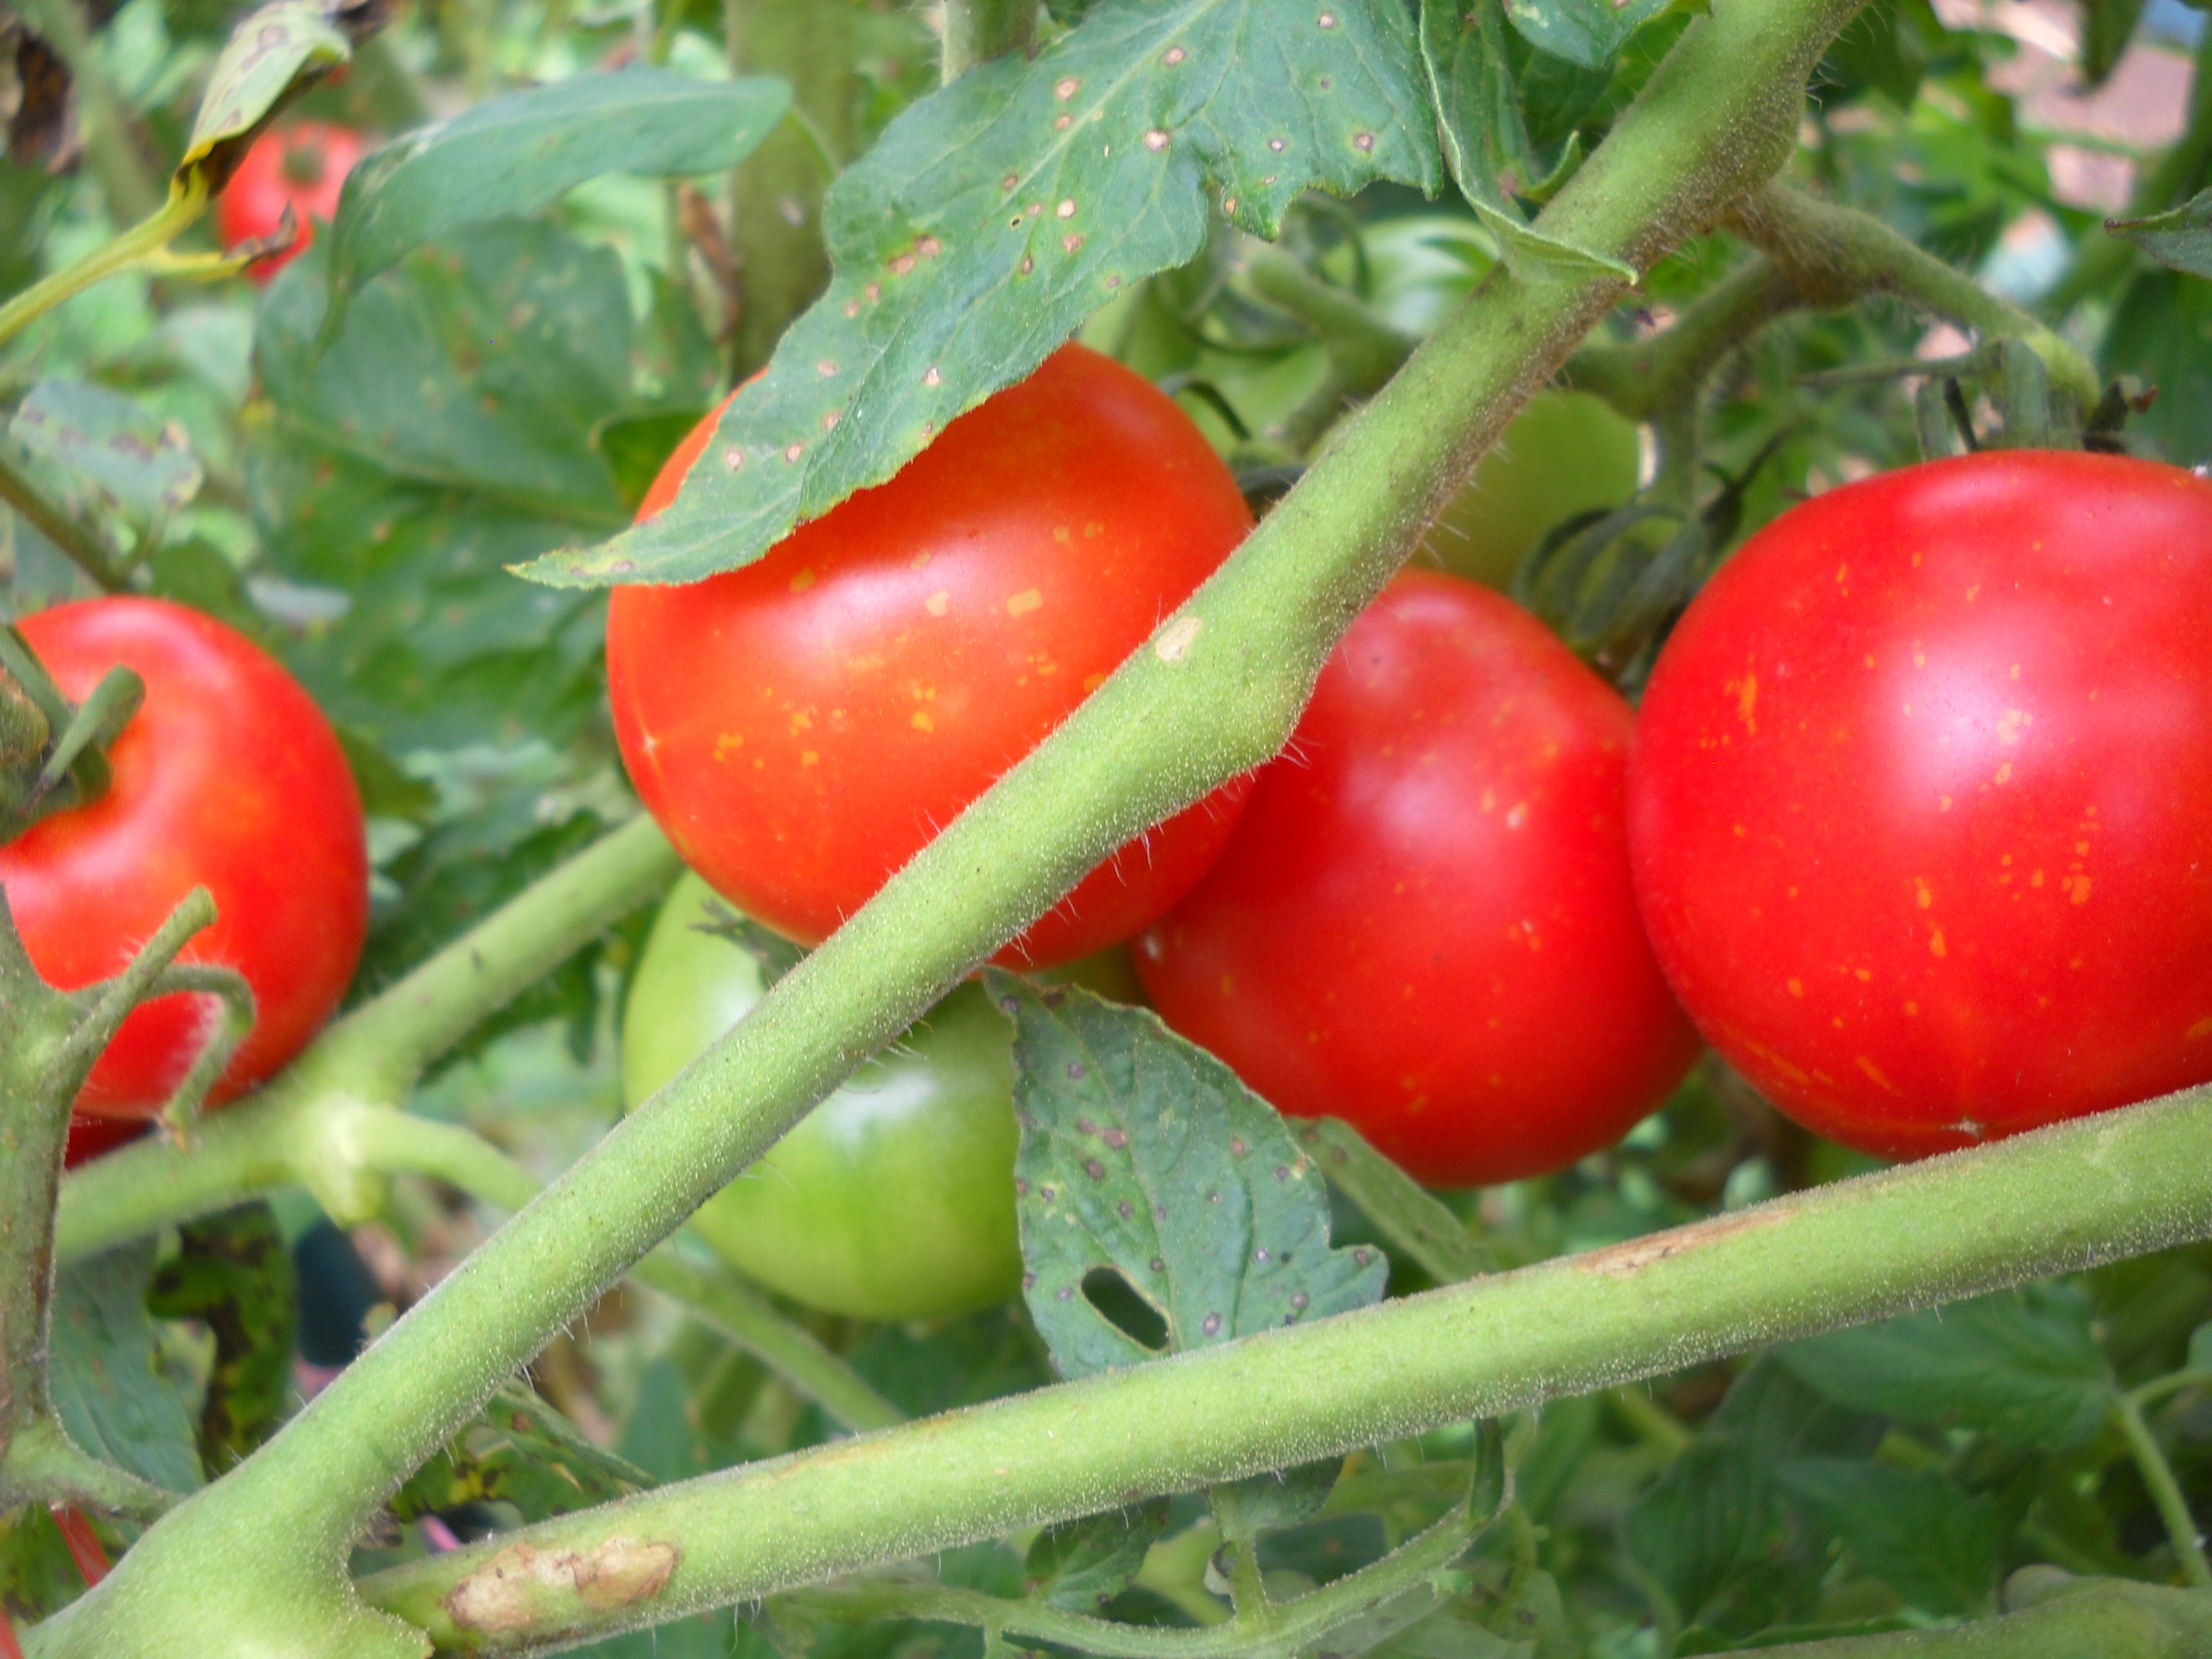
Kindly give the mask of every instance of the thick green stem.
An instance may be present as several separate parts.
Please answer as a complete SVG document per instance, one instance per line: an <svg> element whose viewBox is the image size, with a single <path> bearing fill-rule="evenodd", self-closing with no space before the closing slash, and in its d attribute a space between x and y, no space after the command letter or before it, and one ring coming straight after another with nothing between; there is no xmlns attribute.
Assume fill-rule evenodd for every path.
<svg viewBox="0 0 2212 1659"><path fill-rule="evenodd" d="M46 494L23 468L8 446L0 443L0 498L34 527L101 589L109 592L121 592L126 584L126 572L115 553L96 532L66 513Z"/></svg>
<svg viewBox="0 0 2212 1659"><path fill-rule="evenodd" d="M2172 1468L2148 1425L2138 1400L2130 1394L2115 1396L2114 1411L2139 1474L2165 1526L2184 1578L2193 1589L2212 1589L2212 1562L2208 1562L2203 1540Z"/></svg>
<svg viewBox="0 0 2212 1659"><path fill-rule="evenodd" d="M1665 1371L1752 1346L1983 1292L2005 1284L2212 1234L2212 1163L2200 1155L2212 1127L2212 1089L1784 1198L1647 1238L1053 1389L669 1488L374 1576L361 1587L372 1603L423 1626L455 1653L513 1653L553 1634L634 1626L1162 1493L1191 1489ZM529 1618L505 1629L481 1612L518 1561L592 1560L628 1550L660 1551L671 1571L656 1593L618 1608L593 1607L568 1583L532 1579Z"/></svg>
<svg viewBox="0 0 2212 1659"><path fill-rule="evenodd" d="M1609 273L1531 287L1497 271L1362 414L1235 556L1059 730L969 808L715 1047L617 1128L428 1294L262 1450L155 1526L101 1587L37 1633L39 1652L129 1659L161 1640L144 1609L188 1599L242 1654L283 1628L295 1653L407 1650L342 1594L337 1567L390 1491L467 1419L495 1384L958 978L1050 905L1114 846L1273 754L1289 733L1326 654L1498 431L1624 290ZM1547 233L1644 268L1779 169L1793 145L1807 76L1855 0L1771 0L1699 16L1540 223ZM1379 1419L1420 1409L1419 1383L1375 1377L1389 1335L1347 1321L1368 1369L1341 1408ZM850 1536L925 1538L944 1525L948 1511L878 1485ZM1085 1432L1062 1443L1085 1456L1050 1475L1064 1514L1116 1500L1102 1473L1119 1454ZM1278 1444L1254 1462L1240 1405L1209 1425L1226 1478L1311 1455ZM732 1535L765 1540L803 1531L746 1520Z"/></svg>
<svg viewBox="0 0 2212 1659"><path fill-rule="evenodd" d="M2000 1617L1949 1628L1864 1635L1759 1650L1763 1659L2190 1659L2212 1650L2212 1596L2166 1587L2098 1579L2069 1589L2065 1593Z"/></svg>
<svg viewBox="0 0 2212 1659"><path fill-rule="evenodd" d="M942 82L948 84L972 65L1013 52L1031 51L1036 37L1039 0L945 0Z"/></svg>
<svg viewBox="0 0 2212 1659"><path fill-rule="evenodd" d="M174 190L167 203L150 216L64 270L51 274L0 307L0 343L6 343L48 311L106 277L138 265L160 251L204 213L209 202L203 173L194 168L185 184Z"/></svg>
<svg viewBox="0 0 2212 1659"><path fill-rule="evenodd" d="M1975 332L1984 341L2019 339L2033 348L2045 365L2052 387L2087 413L2101 392L2095 368L2081 353L2034 318L1871 216L1827 203L1785 185L1773 184L1749 197L1734 216L1730 226L1759 248L1790 279L1808 305L1836 307L1865 294L1886 294L1920 307Z"/></svg>
<svg viewBox="0 0 2212 1659"><path fill-rule="evenodd" d="M730 1273L690 1260L671 1239L633 1266L630 1277L680 1303L696 1317L720 1331L849 1430L864 1432L903 1422L904 1414L870 1387L845 1361L779 1311L763 1292ZM442 1179L479 1199L511 1212L521 1209L541 1188L526 1170L469 1129L398 1113L384 1113L363 1121L359 1142L365 1156L376 1168L391 1172L406 1170Z"/></svg>

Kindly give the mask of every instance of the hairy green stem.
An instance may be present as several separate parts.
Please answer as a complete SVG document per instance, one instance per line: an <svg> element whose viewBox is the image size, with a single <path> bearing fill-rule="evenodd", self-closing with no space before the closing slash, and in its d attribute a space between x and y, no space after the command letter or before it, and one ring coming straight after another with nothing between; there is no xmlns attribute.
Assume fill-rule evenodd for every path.
<svg viewBox="0 0 2212 1659"><path fill-rule="evenodd" d="M1912 303L1975 332L1984 342L2017 338L2032 347L2045 365L2052 386L2085 413L2094 406L2101 390L2094 365L2073 345L2057 336L2033 317L1869 215L1822 201L1802 191L1776 182L1748 197L1732 217L1731 228L1759 249L1791 280L1808 305L1833 307L1865 294L1884 294Z"/></svg>
<svg viewBox="0 0 2212 1659"><path fill-rule="evenodd" d="M430 1630L444 1650L466 1654L519 1652L559 1635L610 1632L1166 1492L1188 1490L1680 1368L1711 1358L2212 1234L2212 1164L2197 1154L2212 1130L2212 1088L1797 1194L1617 1246L1115 1372L667 1488L377 1574L361 1585L370 1601ZM532 1577L528 1613L502 1626L493 1613L498 1586L530 1560L613 1564L643 1550L669 1564L665 1583L621 1607L594 1607L570 1577Z"/></svg>
<svg viewBox="0 0 2212 1659"><path fill-rule="evenodd" d="M143 264L203 215L208 204L207 185L201 170L194 168L161 207L139 222L71 264L44 278L0 307L0 343L4 343L51 309L106 277Z"/></svg>
<svg viewBox="0 0 2212 1659"><path fill-rule="evenodd" d="M1011 53L1030 52L1035 43L1039 0L945 0L942 80L948 84L972 65Z"/></svg>
<svg viewBox="0 0 2212 1659"><path fill-rule="evenodd" d="M2170 1464L2146 1419L2141 1405L2134 1395L2124 1394L2114 1397L2114 1413L2127 1442L2133 1461L2166 1528L2183 1577L2193 1589L2212 1589L2212 1563L2207 1560L2203 1539Z"/></svg>
<svg viewBox="0 0 2212 1659"><path fill-rule="evenodd" d="M155 1526L104 1584L36 1633L37 1652L133 1659L162 1641L151 1609L187 1598L239 1654L283 1635L293 1653L418 1654L410 1633L347 1598L337 1572L356 1536L399 1481L464 1424L496 1383L969 969L1052 904L1113 847L1277 751L1333 644L1506 422L1624 291L1604 272L1534 287L1495 271L1218 574L1049 738L963 814L716 1046L623 1123L429 1293L267 1445ZM1808 74L1856 0L1771 0L1716 9L1694 21L1609 137L1539 222L1547 233L1644 268L1779 169L1793 145ZM1388 1329L1344 1321L1364 1368L1340 1408L1380 1419L1420 1409L1419 1383L1373 1373L1390 1347ZM915 1492L875 1485L851 1537L930 1534L958 1505L916 1503ZM1112 1491L1099 1478L1118 1454L1081 1433L1061 1443L1082 1457L1050 1474L1062 1512L1078 1513ZM1225 1478L1298 1460L1294 1449L1253 1462L1242 1407L1214 1413L1206 1461L1238 1465ZM746 1519L730 1536L760 1540L823 1534Z"/></svg>
<svg viewBox="0 0 2212 1659"><path fill-rule="evenodd" d="M64 511L52 501L23 468L9 444L0 444L0 499L34 527L101 589L109 592L121 592L126 585L126 572L115 553L98 534Z"/></svg>
<svg viewBox="0 0 2212 1659"><path fill-rule="evenodd" d="M846 1427L857 1432L888 1427L904 1420L904 1414L870 1387L843 1359L777 1310L764 1293L726 1271L688 1258L671 1239L634 1265L629 1276L679 1303L696 1316L726 1336ZM528 1171L474 1132L398 1112L363 1120L359 1143L372 1164L388 1172L407 1170L442 1179L477 1198L510 1212L520 1210L540 1188Z"/></svg>

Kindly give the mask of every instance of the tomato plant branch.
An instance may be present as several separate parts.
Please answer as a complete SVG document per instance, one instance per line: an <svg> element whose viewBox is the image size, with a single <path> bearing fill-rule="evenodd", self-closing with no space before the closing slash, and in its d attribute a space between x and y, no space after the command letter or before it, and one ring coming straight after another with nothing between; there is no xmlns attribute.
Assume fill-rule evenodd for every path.
<svg viewBox="0 0 2212 1659"><path fill-rule="evenodd" d="M336 1571L388 1492L459 1428L495 1385L837 1084L1120 843L1279 750L1336 636L1393 573L1419 531L1519 406L1625 291L1620 277L1604 269L1536 286L1494 271L1220 571L1052 736L969 809L701 1060L621 1124L438 1285L252 1458L157 1523L105 1583L38 1632L38 1652L119 1658L147 1650L133 1607L186 1599L241 1652L278 1632L295 1652L419 1653L407 1632L349 1599ZM1718 8L1692 22L1605 143L1544 212L1545 233L1644 268L1779 169L1793 146L1808 75L1854 0L1775 0L1762 6ZM915 1547L961 1506L933 1488L872 1486L860 1516L825 1503L807 1528L741 1521L728 1539L813 1538L812 1578L852 1540L880 1534L890 1516ZM1370 1364L1348 1397L1357 1415L1386 1419L1416 1408L1412 1378L1372 1372L1391 1336L1357 1319L1316 1325L1307 1335L1346 1327ZM1099 1473L1130 1452L1085 1431L1061 1443L1080 1459L1048 1474L1066 1513L1080 1513L1113 1489ZM1206 1397L1208 1461L1241 1462L1251 1454L1244 1404ZM902 1428L852 1443L851 1452L916 1431ZM1286 1462L1313 1453L1279 1442L1268 1453ZM244 1558L258 1565L250 1586L232 1570ZM1147 1428L1133 1443L1172 1447Z"/></svg>
<svg viewBox="0 0 2212 1659"><path fill-rule="evenodd" d="M691 1260L671 1239L633 1265L629 1276L676 1301L734 1342L848 1429L861 1432L903 1422L905 1415L869 1386L847 1363L801 1327L784 1316L761 1291L727 1271ZM541 1188L528 1171L473 1131L403 1113L386 1112L362 1118L357 1143L369 1164L387 1173L405 1170L443 1179L473 1196L510 1212L520 1210Z"/></svg>
<svg viewBox="0 0 2212 1659"><path fill-rule="evenodd" d="M126 571L104 538L56 504L20 464L9 444L0 443L0 498L44 536L101 590L110 592L122 592L127 582Z"/></svg>
<svg viewBox="0 0 2212 1659"><path fill-rule="evenodd" d="M176 1495L78 1449L51 1415L39 1414L23 1424L0 1459L0 1510L26 1498L67 1504L76 1509L144 1521L153 1520L177 1501Z"/></svg>
<svg viewBox="0 0 2212 1659"><path fill-rule="evenodd" d="M143 264L202 216L210 202L204 171L195 167L173 186L167 202L146 218L70 265L43 278L0 307L0 343L8 341L51 309L108 276Z"/></svg>
<svg viewBox="0 0 2212 1659"><path fill-rule="evenodd" d="M1781 1199L1696 1224L1319 1322L1090 1378L660 1490L374 1575L362 1594L460 1652L519 1652L551 1636L623 1629L1158 1494L1187 1490L1693 1364L1699 1360L2212 1234L2212 1167L2193 1152L2212 1131L2212 1090L2203 1090ZM652 1547L673 1564L660 1592L618 1608L590 1607L572 1582L532 1581L530 1614L505 1625L477 1614L524 1547L543 1560Z"/></svg>
<svg viewBox="0 0 2212 1659"><path fill-rule="evenodd" d="M1339 1626L1402 1593L1419 1588L1461 1557L1481 1532L1463 1501L1449 1513L1381 1560L1290 1602L1270 1605L1267 1617L1256 1620L1242 1612L1230 1620L1194 1630L1123 1624L1061 1610L1041 1600L1017 1601L963 1589L888 1582L801 1590L775 1599L777 1609L788 1606L805 1617L846 1622L887 1619L911 1619L968 1625L1117 1659L1242 1659L1242 1656L1294 1655Z"/></svg>
<svg viewBox="0 0 2212 1659"><path fill-rule="evenodd" d="M2197 1592L2111 1579L2069 1582L2056 1593L1997 1617L1946 1628L1890 1632L1760 1648L1771 1659L2140 1659L2140 1656L2193 1654L2212 1636L2212 1598Z"/></svg>
<svg viewBox="0 0 2212 1659"><path fill-rule="evenodd" d="M2170 1464L2147 1421L2142 1406L2132 1394L2120 1394L2114 1396L2113 1409L2138 1472L2167 1532L2182 1576L2191 1587L2201 1589L2212 1589L2212 1562L2207 1559L2202 1537Z"/></svg>
<svg viewBox="0 0 2212 1659"><path fill-rule="evenodd" d="M1838 306L1865 295L1883 294L1907 301L1975 332L1984 343L2017 338L2031 347L2045 365L2053 387L2078 410L2075 424L2095 405L2101 390L2095 369L2081 351L2032 316L1869 214L1826 202L1784 184L1774 183L1748 197L1732 217L1730 228L1762 251L1794 282L1806 303L1823 308Z"/></svg>

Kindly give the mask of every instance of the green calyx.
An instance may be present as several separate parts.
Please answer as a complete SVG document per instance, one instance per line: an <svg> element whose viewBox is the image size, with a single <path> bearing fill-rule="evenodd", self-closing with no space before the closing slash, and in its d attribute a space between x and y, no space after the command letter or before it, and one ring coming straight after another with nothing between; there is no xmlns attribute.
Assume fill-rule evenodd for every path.
<svg viewBox="0 0 2212 1659"><path fill-rule="evenodd" d="M106 752L143 702L144 682L128 667L112 667L80 704L65 697L15 629L0 626L0 842L12 840L47 815L88 805L106 793L111 776Z"/></svg>

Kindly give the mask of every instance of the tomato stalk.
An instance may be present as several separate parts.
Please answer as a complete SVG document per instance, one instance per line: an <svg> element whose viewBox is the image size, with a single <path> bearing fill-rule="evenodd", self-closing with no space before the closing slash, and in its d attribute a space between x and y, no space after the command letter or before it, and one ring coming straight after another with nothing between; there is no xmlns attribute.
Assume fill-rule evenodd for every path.
<svg viewBox="0 0 2212 1659"><path fill-rule="evenodd" d="M2212 1167L2193 1152L2212 1129L2212 1090L2204 1090L1810 1191L1586 1255L1561 1258L1317 1322L1091 1378L648 1493L616 1508L562 1518L364 1579L363 1595L463 1652L520 1652L553 1632L606 1633L1141 1498L1210 1484L1692 1364L1704 1359L2167 1245L2212 1231ZM526 1610L505 1626L464 1625L453 1610L483 1605L497 1574L526 1547L541 1559L658 1548L677 1564L663 1590L618 1608L590 1607L572 1583L532 1582Z"/></svg>
<svg viewBox="0 0 2212 1659"><path fill-rule="evenodd" d="M2141 1401L2134 1394L2119 1394L2114 1398L2114 1413L2128 1444L2131 1456L2166 1530L2184 1579L2194 1589L2212 1589L2212 1561L2208 1561L2202 1537L2172 1469L2148 1424Z"/></svg>
<svg viewBox="0 0 2212 1659"><path fill-rule="evenodd" d="M205 170L191 167L182 173L165 204L137 224L66 267L43 278L0 307L0 343L8 341L52 308L108 276L157 260L173 240L203 216L210 200Z"/></svg>

